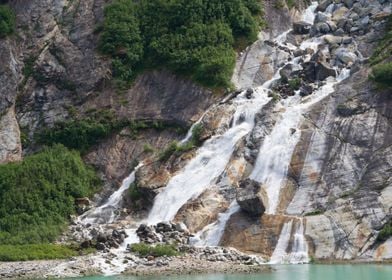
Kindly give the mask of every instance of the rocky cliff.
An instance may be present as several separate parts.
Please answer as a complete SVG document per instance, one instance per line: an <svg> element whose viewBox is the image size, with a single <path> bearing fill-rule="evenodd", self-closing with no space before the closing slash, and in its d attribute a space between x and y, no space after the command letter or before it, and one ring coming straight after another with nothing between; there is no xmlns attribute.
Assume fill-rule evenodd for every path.
<svg viewBox="0 0 392 280"><path fill-rule="evenodd" d="M381 89L368 79L371 69L369 60L380 39L384 36L391 7L390 0L325 0L313 3L314 9L304 13L310 1L299 1L290 10L286 4L278 5L273 1L264 1L268 29L259 34L259 40L239 54L232 81L238 90L224 97L165 70L147 72L139 76L128 90L118 91L111 80L110 61L97 52L97 28L103 19L103 8L107 1L99 0L71 1L62 0L9 1L17 16L17 35L0 40L0 157L0 163L18 161L36 149L35 134L58 123L110 111L116 120L160 122L179 128L188 128L197 121L201 128L196 139L186 138L190 146L177 146L165 157L158 151L166 151L172 140L181 140L186 135L177 129L156 130L151 126L135 134L129 126L101 140L84 155L84 159L98 169L107 184L102 197L107 197L123 178L130 173L138 160L145 164L137 170L134 186L140 197L128 200L128 206L133 210L151 210L149 216L143 211L142 216L155 222L157 217L183 223L202 245L218 245L234 247L241 251L260 255L273 262L308 262L310 256L316 259L380 260L392 258L391 239L383 241L377 238L379 233L392 218L392 97L388 89ZM136 215L119 222L120 226L136 220ZM147 152L146 144L159 152Z"/></svg>
<svg viewBox="0 0 392 280"><path fill-rule="evenodd" d="M103 19L103 10L108 1L69 1L65 0L35 1L15 1L8 2L16 14L16 34L0 41L1 62L0 69L0 163L4 163L21 160L24 155L33 152L37 147L34 143L36 133L64 121L84 118L92 113L99 114L110 111L116 120L160 122L172 124L181 128L188 128L218 97L209 90L194 84L186 79L177 77L166 71L153 71L140 75L129 90L119 92L111 81L111 64L109 59L99 54L97 50L98 35L96 31ZM174 129L160 133L153 129L142 130L135 138L125 129L115 133L106 139L100 139L100 144L90 149L85 157L86 161L99 169L109 185L115 186L131 171L132 163L143 157L143 146L148 145L157 149L165 147L170 141L183 137L183 133Z"/></svg>

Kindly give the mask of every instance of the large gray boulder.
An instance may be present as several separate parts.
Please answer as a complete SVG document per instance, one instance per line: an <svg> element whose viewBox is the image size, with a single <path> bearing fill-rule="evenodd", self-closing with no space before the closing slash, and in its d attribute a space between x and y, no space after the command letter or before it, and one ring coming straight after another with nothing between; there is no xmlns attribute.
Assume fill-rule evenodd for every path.
<svg viewBox="0 0 392 280"><path fill-rule="evenodd" d="M261 187L260 183L250 179L247 179L240 182L240 186L237 191L236 199L238 203L242 210L253 216L258 216L263 214L268 206L268 198L264 188Z"/></svg>
<svg viewBox="0 0 392 280"><path fill-rule="evenodd" d="M312 25L306 22L302 21L298 22L293 23L293 33L296 34L304 35L305 34L309 34L310 30Z"/></svg>

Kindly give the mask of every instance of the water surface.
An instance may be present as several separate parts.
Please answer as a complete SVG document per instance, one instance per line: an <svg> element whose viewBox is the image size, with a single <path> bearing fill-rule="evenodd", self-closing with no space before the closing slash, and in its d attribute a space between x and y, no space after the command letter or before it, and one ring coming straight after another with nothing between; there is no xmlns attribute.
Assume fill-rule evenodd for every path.
<svg viewBox="0 0 392 280"><path fill-rule="evenodd" d="M219 274L186 276L161 276L145 277L123 276L114 276L110 277L96 276L92 277L76 278L78 280L392 280L392 265L364 264L356 264L354 265L281 265L273 266L275 270L272 272L246 275L242 274L234 275L227 275Z"/></svg>

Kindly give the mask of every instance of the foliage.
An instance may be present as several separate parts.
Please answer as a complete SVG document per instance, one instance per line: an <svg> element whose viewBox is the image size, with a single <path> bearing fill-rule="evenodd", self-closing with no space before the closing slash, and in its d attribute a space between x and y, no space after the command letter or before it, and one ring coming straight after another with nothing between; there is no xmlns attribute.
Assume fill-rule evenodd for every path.
<svg viewBox="0 0 392 280"><path fill-rule="evenodd" d="M379 43L377 48L374 52L370 60L371 65L375 65L381 62L386 59L390 58L391 57L392 49L392 15L390 15L388 19L388 21L386 29L386 33L382 40Z"/></svg>
<svg viewBox="0 0 392 280"><path fill-rule="evenodd" d="M316 209L316 210L306 213L305 216L313 216L320 215L324 213L324 211L320 209Z"/></svg>
<svg viewBox="0 0 392 280"><path fill-rule="evenodd" d="M379 233L377 239L380 241L385 241L389 239L392 235L392 221L389 221L389 223L387 223Z"/></svg>
<svg viewBox="0 0 392 280"><path fill-rule="evenodd" d="M105 8L105 16L99 48L101 52L113 57L113 77L122 81L131 81L139 70L149 67L166 67L178 73L190 76L195 80L205 85L215 87L228 86L235 62L235 53L233 49L237 41L242 43L245 39L248 43L257 39L257 32L261 23L261 14L262 8L258 0L199 0L195 1L183 0L142 0L138 1L124 0L116 0Z"/></svg>
<svg viewBox="0 0 392 280"><path fill-rule="evenodd" d="M382 87L391 88L392 88L392 61L388 63L380 64L375 66L372 71L372 75L371 78L378 84Z"/></svg>
<svg viewBox="0 0 392 280"><path fill-rule="evenodd" d="M136 183L134 183L130 186L129 190L129 194L132 201L136 201L142 198L142 195L137 187Z"/></svg>
<svg viewBox="0 0 392 280"><path fill-rule="evenodd" d="M289 9L291 9L296 6L295 0L286 0L287 5Z"/></svg>
<svg viewBox="0 0 392 280"><path fill-rule="evenodd" d="M35 244L31 245L0 245L0 261L17 261L40 260L59 259L63 259L78 255L78 252L66 246L61 245L49 244Z"/></svg>
<svg viewBox="0 0 392 280"><path fill-rule="evenodd" d="M78 150L85 153L90 147L98 143L102 139L107 137L118 125L107 121L99 121L92 119L85 119L83 120L72 120L64 122L56 123L54 127L45 129L36 135L36 140L38 144L50 145L54 143L60 143L69 148Z"/></svg>
<svg viewBox="0 0 392 280"><path fill-rule="evenodd" d="M200 124L196 124L192 130L192 136L190 140L184 143L180 144L176 141L171 142L159 155L159 160L162 161L166 161L174 154L181 154L201 145L202 143L202 138L201 140L202 133L204 129L202 125Z"/></svg>
<svg viewBox="0 0 392 280"><path fill-rule="evenodd" d="M7 5L0 4L0 38L3 38L13 33L15 28L15 15L11 8Z"/></svg>
<svg viewBox="0 0 392 280"><path fill-rule="evenodd" d="M179 255L179 253L176 249L174 245L170 245L160 244L154 246L143 243L137 243L139 244L135 244L131 245L131 251L139 254L139 255L144 257L149 256L159 257L164 256L175 256Z"/></svg>
<svg viewBox="0 0 392 280"><path fill-rule="evenodd" d="M75 210L74 198L90 196L99 182L93 170L85 166L77 152L72 152L59 144L50 148L44 148L40 153L28 157L22 162L0 165L0 244L26 244L52 242L61 232L69 217Z"/></svg>
<svg viewBox="0 0 392 280"><path fill-rule="evenodd" d="M301 79L299 78L295 78L288 81L288 82L290 89L295 90L299 90L301 85Z"/></svg>

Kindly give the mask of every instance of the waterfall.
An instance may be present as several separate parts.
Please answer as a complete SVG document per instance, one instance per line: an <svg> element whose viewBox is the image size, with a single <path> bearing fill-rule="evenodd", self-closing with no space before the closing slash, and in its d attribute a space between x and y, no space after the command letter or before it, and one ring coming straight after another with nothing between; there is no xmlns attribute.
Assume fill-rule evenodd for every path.
<svg viewBox="0 0 392 280"><path fill-rule="evenodd" d="M84 224L108 224L113 223L116 217L116 212L120 207L121 202L124 194L135 180L135 174L138 169L143 165L139 164L129 176L123 180L120 188L116 191L108 198L107 202L100 206L92 209L86 212L79 217L80 222Z"/></svg>
<svg viewBox="0 0 392 280"><path fill-rule="evenodd" d="M270 264L280 264L284 263L295 264L305 263L309 262L308 251L308 247L305 239L304 232L304 228L303 221L301 218L296 224L294 234L292 234L293 220L291 220L284 224L279 237L278 242L272 255L270 260ZM292 241L291 252L288 252L290 241Z"/></svg>
<svg viewBox="0 0 392 280"><path fill-rule="evenodd" d="M254 98L250 99L246 98L245 92L236 97L233 102L236 108L233 118L233 125L225 133L213 137L205 142L203 146L199 148L196 155L176 176L172 177L167 186L155 199L153 207L147 220L151 224L163 221L169 221L173 219L180 208L189 200L198 196L218 178L225 169L236 146L239 140L250 132L254 125L254 118L256 113L271 99L267 97L267 91L263 88L258 88L254 93Z"/></svg>
<svg viewBox="0 0 392 280"><path fill-rule="evenodd" d="M229 208L226 212L220 214L217 221L207 226L202 230L196 234L191 243L196 246L218 246L225 230L226 224L232 215L240 210L240 208L237 202L233 201Z"/></svg>

